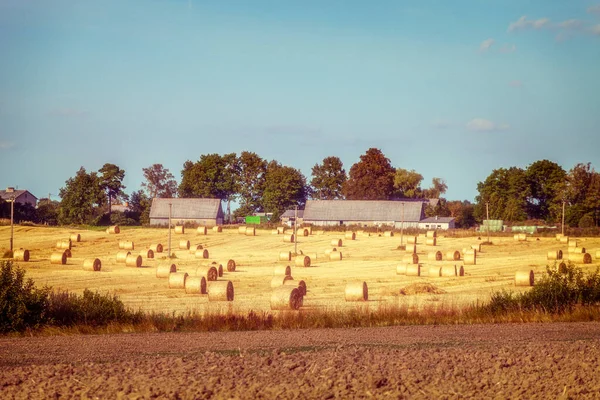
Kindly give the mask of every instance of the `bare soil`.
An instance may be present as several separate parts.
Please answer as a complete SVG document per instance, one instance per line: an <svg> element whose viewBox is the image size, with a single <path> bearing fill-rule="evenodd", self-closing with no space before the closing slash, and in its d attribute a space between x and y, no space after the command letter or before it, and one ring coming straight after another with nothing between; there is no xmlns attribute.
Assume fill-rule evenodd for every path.
<svg viewBox="0 0 600 400"><path fill-rule="evenodd" d="M434 326L245 332L182 333L61 336L21 338L0 338L0 397L4 399L65 398L124 398L239 399L262 398L266 399L429 398L449 399L462 398L555 398L597 399L600 395L600 323L556 323L459 326Z"/></svg>

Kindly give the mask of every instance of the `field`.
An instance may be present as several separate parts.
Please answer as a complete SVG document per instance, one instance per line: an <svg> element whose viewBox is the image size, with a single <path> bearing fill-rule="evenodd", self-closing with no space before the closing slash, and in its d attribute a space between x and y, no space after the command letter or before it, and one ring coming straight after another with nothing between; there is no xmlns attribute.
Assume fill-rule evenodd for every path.
<svg viewBox="0 0 600 400"><path fill-rule="evenodd" d="M340 231L298 237L298 250L304 253L317 253L309 268L295 267L294 262L278 261L279 252L294 251L294 243L283 243L283 235L275 235L266 230L256 230L256 236L240 235L237 229L225 229L220 233L209 230L207 235L198 234L195 229L186 229L185 234L172 234L172 246L178 271L186 272L193 276L197 266L215 261L224 265L225 271L221 280L231 280L235 289L235 300L231 302L209 302L207 296L187 294L181 289L169 289L167 280L155 278L156 265L165 263L168 235L167 229L141 228L122 228L118 235L95 230L16 226L14 247L28 249L31 253L31 261L18 263L37 284L80 293L86 288L118 295L125 304L137 310L173 313L240 311L270 311L271 280L275 266L290 265L295 280L305 280L308 289L302 309L339 310L356 307L357 302L346 302L344 296L346 282L358 280L367 282L369 292L368 307L376 308L382 305L403 305L411 308L460 306L488 300L492 292L504 289L522 291L528 288L513 286L516 270L533 270L537 279L544 273L548 264L553 265L546 257L548 251L560 249L567 255L567 245L552 238L529 237L527 241L517 242L511 237L492 237L492 245L482 245L477 257L477 265L464 265L465 276L459 277L440 277L426 276L430 266L463 265L463 261L430 261L427 253L440 250L446 259L446 252L466 248L481 242L477 237L449 238L439 235L435 247L425 245L425 235L418 236L417 250L423 273L420 278L396 274L396 267L406 252L397 249L400 242L399 234L393 237L357 235L356 240L347 240ZM156 243L164 244L165 252L156 254L154 259L143 258L143 268L132 268L116 262L119 241L134 241L136 254ZM64 266L51 264L50 257L58 241L67 240L72 233L79 233L83 241L73 244L72 255ZM578 244L593 256L592 264L582 265L586 271L593 271L600 263L595 256L600 247L600 238L577 238ZM179 240L189 240L192 245L201 244L209 253L209 259L198 259L187 250L179 250ZM344 245L339 248L343 255L342 261L329 261L323 251L332 248L331 239L342 239ZM103 262L100 273L82 270L83 259L97 257ZM1 255L7 249L11 227L2 226L0 230ZM433 292L411 291L411 284L430 283L437 290ZM229 259L236 260L236 272L226 272L226 266Z"/></svg>

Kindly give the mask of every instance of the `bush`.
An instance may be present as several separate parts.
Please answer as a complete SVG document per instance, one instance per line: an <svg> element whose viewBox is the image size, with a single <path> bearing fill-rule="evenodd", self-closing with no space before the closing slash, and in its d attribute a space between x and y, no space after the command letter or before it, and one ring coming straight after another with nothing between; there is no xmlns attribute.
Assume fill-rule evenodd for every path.
<svg viewBox="0 0 600 400"><path fill-rule="evenodd" d="M44 324L47 320L46 312L48 304L49 288L37 289L31 279L24 281L25 271L20 268L13 268L12 261L4 261L0 263L0 333L4 333L16 331L23 331L27 329L34 329Z"/></svg>
<svg viewBox="0 0 600 400"><path fill-rule="evenodd" d="M593 214L586 214L579 220L578 227L581 228L591 228L595 226L595 222Z"/></svg>

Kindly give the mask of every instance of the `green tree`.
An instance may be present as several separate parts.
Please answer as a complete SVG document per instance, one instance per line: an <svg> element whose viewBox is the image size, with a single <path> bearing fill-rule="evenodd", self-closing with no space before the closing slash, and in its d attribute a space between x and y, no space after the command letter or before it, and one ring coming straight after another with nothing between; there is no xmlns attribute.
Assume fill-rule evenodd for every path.
<svg viewBox="0 0 600 400"><path fill-rule="evenodd" d="M50 225L57 225L58 221L59 210L60 204L58 201L53 201L47 200L38 202L37 210L38 220L39 223Z"/></svg>
<svg viewBox="0 0 600 400"><path fill-rule="evenodd" d="M432 180L432 186L428 189L423 190L423 197L428 198L440 198L441 195L446 193L447 189L447 185L445 181L441 178L434 177Z"/></svg>
<svg viewBox="0 0 600 400"><path fill-rule="evenodd" d="M343 164L339 157L330 156L323 159L322 164L315 164L312 168L312 178L311 182L312 190L312 195L314 199L330 200L343 198L342 192L342 188L347 179L346 173L343 167Z"/></svg>
<svg viewBox="0 0 600 400"><path fill-rule="evenodd" d="M566 173L561 166L548 160L541 160L533 163L527 168L525 172L528 185L530 189L530 195L528 199L528 213L530 218L541 219L551 222L557 222L561 220L562 201L564 196L564 192L566 179Z"/></svg>
<svg viewBox="0 0 600 400"><path fill-rule="evenodd" d="M271 161L268 165L265 180L265 185L263 201L263 207L265 211L273 213L272 220L278 220L281 214L287 209L297 205L301 207L305 204L307 196L307 190L306 179L300 171L291 167L283 166L275 161Z"/></svg>
<svg viewBox="0 0 600 400"><path fill-rule="evenodd" d="M527 219L527 200L530 196L530 190L524 169L515 167L511 167L507 169L503 168L496 169L488 176L484 182L479 182L477 186L479 194L476 198L477 203L475 209L475 215L478 220L482 220L486 218L486 202L489 203L489 215L490 219L500 219L508 221L521 221Z"/></svg>
<svg viewBox="0 0 600 400"><path fill-rule="evenodd" d="M238 178L238 191L240 202L240 210L246 211L243 215L248 215L253 213L262 209L262 201L265 188L265 183L268 163L254 152L243 151L238 158L239 177Z"/></svg>
<svg viewBox="0 0 600 400"><path fill-rule="evenodd" d="M447 217L451 216L451 211L445 198L439 198L439 200L435 206L433 207L429 204L426 205L424 212L426 217L432 217L436 216L441 217Z"/></svg>
<svg viewBox="0 0 600 400"><path fill-rule="evenodd" d="M401 168L397 168L395 172L394 179L394 187L397 193L398 197L403 198L418 198L422 197L422 190L420 186L423 179L423 176L414 170L409 170Z"/></svg>
<svg viewBox="0 0 600 400"><path fill-rule="evenodd" d="M354 164L351 168L349 173L349 177L343 187L343 193L348 200L388 200L392 198L394 193L394 184L395 170L392 166L389 159L385 157L381 150L374 148L369 148L365 154L360 156L360 161Z"/></svg>
<svg viewBox="0 0 600 400"><path fill-rule="evenodd" d="M128 217L133 219L137 221L142 225L149 224L149 216L151 205L151 199L146 195L144 191L140 190L131 194L129 202L129 208L130 212L126 213Z"/></svg>
<svg viewBox="0 0 600 400"><path fill-rule="evenodd" d="M61 188L59 193L61 200L59 210L59 222L62 224L91 224L101 213L100 207L105 203L106 196L100 185L100 179L95 172L87 173L84 167L81 167L74 177L70 178L66 181L65 187Z"/></svg>
<svg viewBox="0 0 600 400"><path fill-rule="evenodd" d="M581 221L586 215L593 216L593 220L600 209L600 176L595 170L590 163L585 164L579 163L574 166L569 172L567 176L566 191L566 198L569 205L566 214L566 221L569 225L576 226L580 224L585 225L589 225L589 217Z"/></svg>
<svg viewBox="0 0 600 400"><path fill-rule="evenodd" d="M237 159L235 153L223 155L213 154L202 155L198 162L185 161L182 173L182 178L178 191L180 197L189 197L216 198L224 200L231 200L236 193L237 185L236 179L237 171Z"/></svg>
<svg viewBox="0 0 600 400"><path fill-rule="evenodd" d="M108 213L110 216L113 200L127 201L128 197L124 191L125 187L122 183L125 175L125 171L121 169L115 164L105 163L102 168L98 171L99 175L100 186L105 192L108 198Z"/></svg>
<svg viewBox="0 0 600 400"><path fill-rule="evenodd" d="M466 229L471 227L475 225L474 210L473 204L466 200L464 201L448 201L447 206L450 211L450 216L455 218L455 224L457 228L461 228Z"/></svg>
<svg viewBox="0 0 600 400"><path fill-rule="evenodd" d="M177 192L177 183L174 178L174 177L167 168L164 168L162 164L153 164L152 166L142 169L145 180L141 185L146 191L150 198L173 198Z"/></svg>

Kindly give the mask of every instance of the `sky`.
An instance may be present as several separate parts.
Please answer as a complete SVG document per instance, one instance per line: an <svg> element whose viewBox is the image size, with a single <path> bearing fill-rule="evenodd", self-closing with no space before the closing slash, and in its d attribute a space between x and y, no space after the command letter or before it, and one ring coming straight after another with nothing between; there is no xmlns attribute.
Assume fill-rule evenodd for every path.
<svg viewBox="0 0 600 400"><path fill-rule="evenodd" d="M34 195L58 200L59 191L81 166L93 172L112 162L126 171L126 193L140 189L143 168L161 162L179 182L184 161L197 161L202 154L252 151L264 158L300 169L310 182L311 167L330 155L342 159L346 172L371 147L380 148L396 168L414 169L424 176L423 187L428 187L433 177L446 179L448 200L474 200L478 183L499 167L526 166L540 159L555 161L566 170L583 161L600 168L600 0L389 0L367 1L339 0L179 0L107 1L83 0L0 0L0 188L12 186L30 190Z"/></svg>

